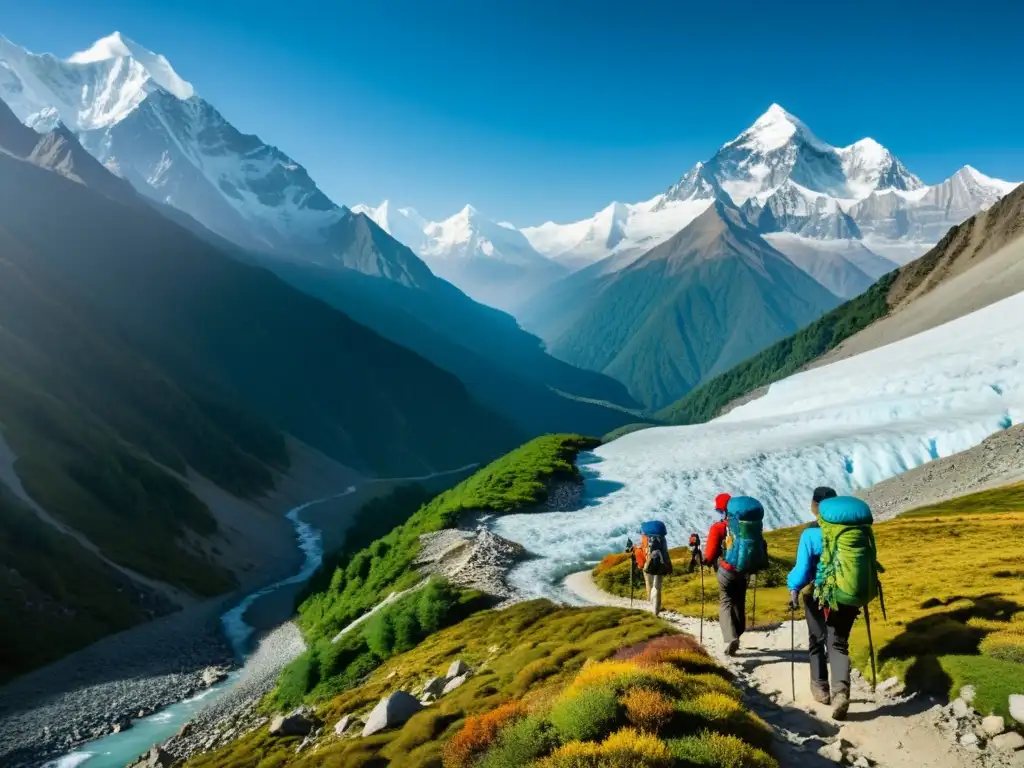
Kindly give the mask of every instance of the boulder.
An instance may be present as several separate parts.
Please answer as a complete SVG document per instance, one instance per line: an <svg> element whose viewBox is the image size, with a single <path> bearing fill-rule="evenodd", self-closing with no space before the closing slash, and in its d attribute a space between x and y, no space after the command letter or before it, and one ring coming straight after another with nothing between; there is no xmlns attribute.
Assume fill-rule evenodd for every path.
<svg viewBox="0 0 1024 768"><path fill-rule="evenodd" d="M835 763L842 764L845 758L843 746L845 742L841 739L837 739L823 746L818 750L818 754L822 757Z"/></svg>
<svg viewBox="0 0 1024 768"><path fill-rule="evenodd" d="M1011 716L1017 723L1024 724L1024 695L1020 694L1014 694L1009 696L1009 711Z"/></svg>
<svg viewBox="0 0 1024 768"><path fill-rule="evenodd" d="M341 736L345 734L345 732L355 725L356 719L350 715L346 715L338 721L334 727L334 732L336 736Z"/></svg>
<svg viewBox="0 0 1024 768"><path fill-rule="evenodd" d="M147 754L131 765L131 768L170 768L174 761L173 757L159 746L153 746Z"/></svg>
<svg viewBox="0 0 1024 768"><path fill-rule="evenodd" d="M867 758L863 756L859 756L853 761L852 765L856 768L870 768L871 764Z"/></svg>
<svg viewBox="0 0 1024 768"><path fill-rule="evenodd" d="M470 669L460 658L452 663L449 668L446 676L448 680L462 676L468 676Z"/></svg>
<svg viewBox="0 0 1024 768"><path fill-rule="evenodd" d="M111 733L121 733L128 730L132 727L132 720L125 718L115 722L111 726Z"/></svg>
<svg viewBox="0 0 1024 768"><path fill-rule="evenodd" d="M442 695L450 693L462 685L468 680L469 674L467 673L448 680L442 691Z"/></svg>
<svg viewBox="0 0 1024 768"><path fill-rule="evenodd" d="M959 742L962 746L968 747L977 745L979 740L976 734L972 732L968 732L960 737Z"/></svg>
<svg viewBox="0 0 1024 768"><path fill-rule="evenodd" d="M974 686L970 685L963 685L959 692L959 698L963 699L968 704L972 704L976 696L976 690Z"/></svg>
<svg viewBox="0 0 1024 768"><path fill-rule="evenodd" d="M292 736L304 736L310 733L318 723L308 710L298 709L287 715L276 715L270 722L269 733L273 736L281 737Z"/></svg>
<svg viewBox="0 0 1024 768"><path fill-rule="evenodd" d="M993 749L1001 751L1012 751L1024 748L1024 736L1014 731L1010 731L994 737L989 744Z"/></svg>
<svg viewBox="0 0 1024 768"><path fill-rule="evenodd" d="M997 736L1005 731L1005 721L1003 717L994 715L982 719L981 727L988 738Z"/></svg>
<svg viewBox="0 0 1024 768"><path fill-rule="evenodd" d="M381 699L368 716L362 732L364 738L379 732L402 725L424 708L415 697L404 691L397 691L390 695Z"/></svg>
<svg viewBox="0 0 1024 768"><path fill-rule="evenodd" d="M421 695L426 695L431 694L436 697L441 694L448 679L444 677L435 677L428 680L424 685L421 691Z"/></svg>
<svg viewBox="0 0 1024 768"><path fill-rule="evenodd" d="M210 666L204 669L202 673L202 681L204 685L208 687L224 681L228 676L227 672L224 668Z"/></svg>
<svg viewBox="0 0 1024 768"><path fill-rule="evenodd" d="M959 719L964 719L970 714L971 708L963 698L956 698L952 704L952 714Z"/></svg>

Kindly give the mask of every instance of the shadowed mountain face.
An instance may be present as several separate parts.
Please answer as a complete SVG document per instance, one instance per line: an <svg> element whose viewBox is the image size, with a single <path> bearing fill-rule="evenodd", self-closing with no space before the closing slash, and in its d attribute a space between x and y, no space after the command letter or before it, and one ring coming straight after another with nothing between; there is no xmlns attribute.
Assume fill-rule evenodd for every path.
<svg viewBox="0 0 1024 768"><path fill-rule="evenodd" d="M236 579L211 553L215 536L231 536L181 478L195 472L237 496L257 496L273 488L275 471L287 471L290 461L284 435L293 435L343 463L386 475L411 475L452 468L492 457L523 439L521 432L473 399L457 378L290 286L267 271L239 263L210 243L165 218L84 152L61 127L41 136L4 116L0 144L0 455L6 472L0 492L0 634L18 638L13 657L0 659L0 678L14 675L115 631L175 608L166 594L215 595L233 588Z"/></svg>
<svg viewBox="0 0 1024 768"><path fill-rule="evenodd" d="M524 431L534 434L563 430L599 435L634 418L622 409L638 407L621 383L593 371L582 370L547 354L538 338L522 330L510 315L474 301L449 283L434 276L410 249L394 239L365 214L346 211L331 237L337 246L334 258L316 263L249 254L246 258L269 269L304 292L321 299L388 338L415 351L461 379L477 399L519 424Z"/></svg>
<svg viewBox="0 0 1024 768"><path fill-rule="evenodd" d="M837 304L839 300L762 239L734 205L718 201L686 228L627 267L597 281L585 310L552 344L552 352L566 361L611 375L626 384L632 394L652 409L671 402L701 382L799 328Z"/></svg>

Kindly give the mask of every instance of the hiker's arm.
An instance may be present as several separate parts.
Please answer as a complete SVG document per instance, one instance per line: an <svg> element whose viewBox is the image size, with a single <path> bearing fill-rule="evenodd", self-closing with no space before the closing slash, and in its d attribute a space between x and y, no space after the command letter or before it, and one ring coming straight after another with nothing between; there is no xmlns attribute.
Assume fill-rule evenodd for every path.
<svg viewBox="0 0 1024 768"><path fill-rule="evenodd" d="M714 562L720 555L723 536L723 524L717 523L710 528L706 542L706 547L704 555L704 562L709 564Z"/></svg>
<svg viewBox="0 0 1024 768"><path fill-rule="evenodd" d="M797 553L796 562L787 579L787 586L790 591L799 591L811 583L815 574L815 560L809 535L810 531L804 531L799 541Z"/></svg>

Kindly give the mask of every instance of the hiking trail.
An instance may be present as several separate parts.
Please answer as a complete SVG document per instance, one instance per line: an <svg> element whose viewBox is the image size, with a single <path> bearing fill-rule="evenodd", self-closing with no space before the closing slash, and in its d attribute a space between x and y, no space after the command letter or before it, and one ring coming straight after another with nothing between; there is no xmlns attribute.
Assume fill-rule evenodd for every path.
<svg viewBox="0 0 1024 768"><path fill-rule="evenodd" d="M791 695L791 621L750 629L742 636L740 649L736 657L726 657L717 620L704 619L703 645L719 664L731 670L744 693L744 703L775 730L775 756L784 768L833 768L838 762L818 754L818 750L841 739L851 744L856 755L865 757L869 762L851 760L843 764L874 765L883 768L990 768L1019 765L1011 755L969 752L953 743L937 726L939 702L917 695L872 693L869 682L854 673L848 719L842 723L831 720L831 708L817 703L811 697L808 676L806 623L799 617L795 623L796 671L796 702ZM630 600L604 592L595 583L589 570L569 575L563 585L578 598L589 604L630 608ZM700 633L700 620L663 610L661 618L697 638ZM710 589L707 613L717 615L717 590ZM636 598L633 608L649 611L648 601Z"/></svg>

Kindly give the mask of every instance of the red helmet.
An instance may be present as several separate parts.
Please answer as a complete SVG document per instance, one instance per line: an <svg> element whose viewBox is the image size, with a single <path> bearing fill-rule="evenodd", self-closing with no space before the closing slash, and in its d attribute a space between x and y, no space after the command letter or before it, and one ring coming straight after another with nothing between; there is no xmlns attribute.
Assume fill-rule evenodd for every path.
<svg viewBox="0 0 1024 768"><path fill-rule="evenodd" d="M730 494L722 493L715 497L715 509L720 512L726 512L727 508L727 505L731 498Z"/></svg>

